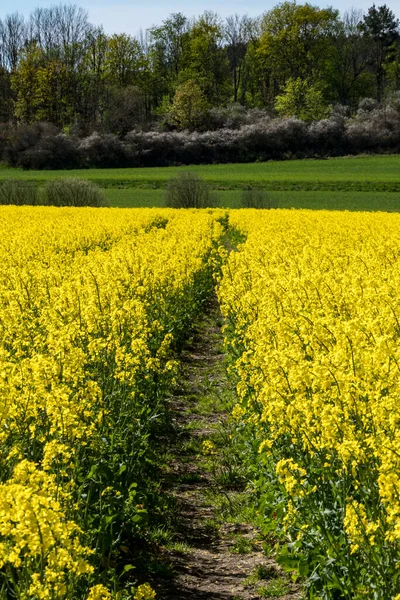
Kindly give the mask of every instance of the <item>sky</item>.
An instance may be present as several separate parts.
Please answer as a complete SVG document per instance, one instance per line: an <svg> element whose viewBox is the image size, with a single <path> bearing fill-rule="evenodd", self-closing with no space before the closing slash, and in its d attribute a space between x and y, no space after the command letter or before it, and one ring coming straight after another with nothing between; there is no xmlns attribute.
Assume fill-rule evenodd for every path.
<svg viewBox="0 0 400 600"><path fill-rule="evenodd" d="M207 10L212 10L224 17L236 13L242 15L257 16L277 5L279 0L224 0L185 0L76 0L68 1L61 2L76 4L87 10L89 14L89 21L96 25L102 25L108 34L125 32L136 36L141 29L145 30L155 24L159 24L172 13L181 12L189 17L198 15ZM0 18L11 12L18 12L27 15L38 6L47 7L60 3L56 0L0 0ZM346 0L336 0L328 1L308 0L312 4L322 7L332 6L343 12L349 9L352 4L357 8L366 10L373 4L374 0L354 0L351 4ZM376 5L386 4L400 18L400 0L375 0Z"/></svg>

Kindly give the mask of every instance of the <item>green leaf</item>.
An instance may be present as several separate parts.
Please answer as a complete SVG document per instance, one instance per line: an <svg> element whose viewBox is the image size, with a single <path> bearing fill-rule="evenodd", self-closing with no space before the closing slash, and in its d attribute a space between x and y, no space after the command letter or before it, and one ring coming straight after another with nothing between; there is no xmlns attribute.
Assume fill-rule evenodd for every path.
<svg viewBox="0 0 400 600"><path fill-rule="evenodd" d="M136 568L134 565L128 564L129 565L125 565L125 567L124 567L122 572L123 574L128 572Z"/></svg>

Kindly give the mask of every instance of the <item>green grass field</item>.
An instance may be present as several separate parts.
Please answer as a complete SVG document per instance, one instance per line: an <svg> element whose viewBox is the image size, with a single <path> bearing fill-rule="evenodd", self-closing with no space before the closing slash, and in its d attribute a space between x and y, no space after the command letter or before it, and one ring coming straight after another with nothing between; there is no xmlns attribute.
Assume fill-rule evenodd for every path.
<svg viewBox="0 0 400 600"><path fill-rule="evenodd" d="M62 177L79 177L93 181L105 190L111 206L131 207L148 206L162 206L164 202L162 187L181 170L189 170L198 174L206 180L216 192L218 204L225 207L236 207L240 205L240 190L249 186L259 186L268 190L271 198L277 201L280 207L293 208L396 211L400 209L400 155L348 157L322 160L300 160L258 163L219 165L196 165L188 167L105 169L58 171L26 171L0 166L0 179L11 178L35 181L43 185L47 180Z"/></svg>
<svg viewBox="0 0 400 600"><path fill-rule="evenodd" d="M315 209L394 212L400 211L400 193L386 192L348 192L314 191L310 192L298 191L278 191L269 193L269 197L279 208L296 208ZM107 189L105 193L110 205L114 207L159 207L164 205L164 191L160 189L153 190L149 189L127 189L123 190ZM235 208L240 207L241 191L237 190L214 191L217 202L219 207Z"/></svg>
<svg viewBox="0 0 400 600"><path fill-rule="evenodd" d="M66 171L25 171L4 167L0 169L0 178L10 177L23 179L44 181L59 177L80 177L98 182L104 187L124 187L149 186L160 187L180 170L189 170L197 173L215 186L229 189L253 183L268 185L301 186L305 185L330 184L336 185L345 184L356 185L375 184L398 184L400 191L400 155L335 158L322 160L296 160L290 161L218 165L195 165L188 167L109 169L74 170Z"/></svg>

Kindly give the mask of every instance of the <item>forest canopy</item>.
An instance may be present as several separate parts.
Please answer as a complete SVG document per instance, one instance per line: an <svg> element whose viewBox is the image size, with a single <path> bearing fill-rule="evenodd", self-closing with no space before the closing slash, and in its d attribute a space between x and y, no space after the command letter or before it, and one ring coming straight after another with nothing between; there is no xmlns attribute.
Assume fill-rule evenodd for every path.
<svg viewBox="0 0 400 600"><path fill-rule="evenodd" d="M87 12L77 5L59 5L35 9L27 18L15 12L0 20L0 161L12 166L39 169L50 168L162 166L181 164L243 162L367 153L400 153L400 27L398 18L388 6L372 6L365 12L354 8L342 15L337 10L289 0L281 3L257 18L235 15L222 19L217 13L207 12L191 20L179 12L135 37L124 33L107 35L102 28L90 23Z"/></svg>
<svg viewBox="0 0 400 600"><path fill-rule="evenodd" d="M399 20L389 7L372 5L367 12L353 9L341 16L337 9L286 1L266 12L258 18L236 15L223 19L217 13L207 12L192 20L179 13L175 14L136 37L126 34L106 35L103 29L90 23L87 12L76 5L55 5L49 8L37 8L27 18L17 13L7 15L0 23L0 122L20 122L29 124L46 121L66 131L73 129L86 135L94 131L110 132L122 136L134 129L156 127L167 130L205 130L217 128L221 119L220 110L232 106L266 110L267 114L313 121L329 115L332 106L341 104L353 114L364 97L382 103L400 89L400 37Z"/></svg>

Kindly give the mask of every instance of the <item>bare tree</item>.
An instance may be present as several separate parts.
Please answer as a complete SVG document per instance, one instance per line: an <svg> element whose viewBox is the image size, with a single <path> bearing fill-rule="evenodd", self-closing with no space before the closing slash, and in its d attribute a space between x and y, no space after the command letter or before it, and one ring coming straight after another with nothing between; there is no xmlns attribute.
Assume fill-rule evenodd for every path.
<svg viewBox="0 0 400 600"><path fill-rule="evenodd" d="M349 10L344 13L343 17L343 21L345 28L345 30L349 35L357 33L359 31L360 23L363 21L364 11L353 6Z"/></svg>
<svg viewBox="0 0 400 600"><path fill-rule="evenodd" d="M27 30L23 16L16 12L5 17L3 21L0 21L0 62L1 66L10 72L14 72L18 63L19 52L24 45L26 40Z"/></svg>
<svg viewBox="0 0 400 600"><path fill-rule="evenodd" d="M99 122L103 113L106 94L106 88L105 75L108 39L103 29L99 27L91 30L87 35L85 54L83 62L79 67L79 77L78 75L79 89L77 95L77 112L80 116L81 122L90 128Z"/></svg>
<svg viewBox="0 0 400 600"><path fill-rule="evenodd" d="M252 38L255 28L255 24L253 20L246 15L243 16L235 15L227 17L223 29L225 42L227 46L227 51L230 68L232 75L232 79L234 95L234 102L238 101L239 90L242 83L244 65L249 42Z"/></svg>
<svg viewBox="0 0 400 600"><path fill-rule="evenodd" d="M45 51L47 55L52 56L57 55L57 58L61 59L68 68L72 69L76 68L77 64L81 59L88 35L92 28L88 20L88 12L76 5L65 5L61 4L52 6L48 8L36 8L31 15L29 27L30 38L38 43Z"/></svg>
<svg viewBox="0 0 400 600"><path fill-rule="evenodd" d="M59 44L62 49L64 62L73 68L81 57L81 49L85 44L89 32L93 29L88 20L88 12L76 5L60 5L55 8L55 16L58 27L58 32Z"/></svg>
<svg viewBox="0 0 400 600"><path fill-rule="evenodd" d="M138 41L141 48L142 54L147 57L149 55L151 46L150 41L150 34L148 29L147 28L144 32L142 28L140 28L138 35Z"/></svg>
<svg viewBox="0 0 400 600"><path fill-rule="evenodd" d="M360 30L360 24L363 18L363 11L353 7L343 15L343 19L339 21L338 26L332 39L332 56L334 68L332 72L332 82L338 96L339 101L343 104L350 102L355 105L358 103L358 94L364 92L361 90L357 91L361 77L367 70L370 57L370 46Z"/></svg>
<svg viewBox="0 0 400 600"><path fill-rule="evenodd" d="M57 32L55 26L54 9L53 7L47 8L41 8L37 7L30 16L29 27L29 38L33 41L46 52L49 57L57 51Z"/></svg>
<svg viewBox="0 0 400 600"><path fill-rule="evenodd" d="M150 28L149 33L150 42L154 44L163 53L164 57L167 79L169 71L174 79L179 72L181 65L181 61L184 49L184 42L185 36L189 28L189 20L181 13L170 14L168 19L164 20L161 26Z"/></svg>

